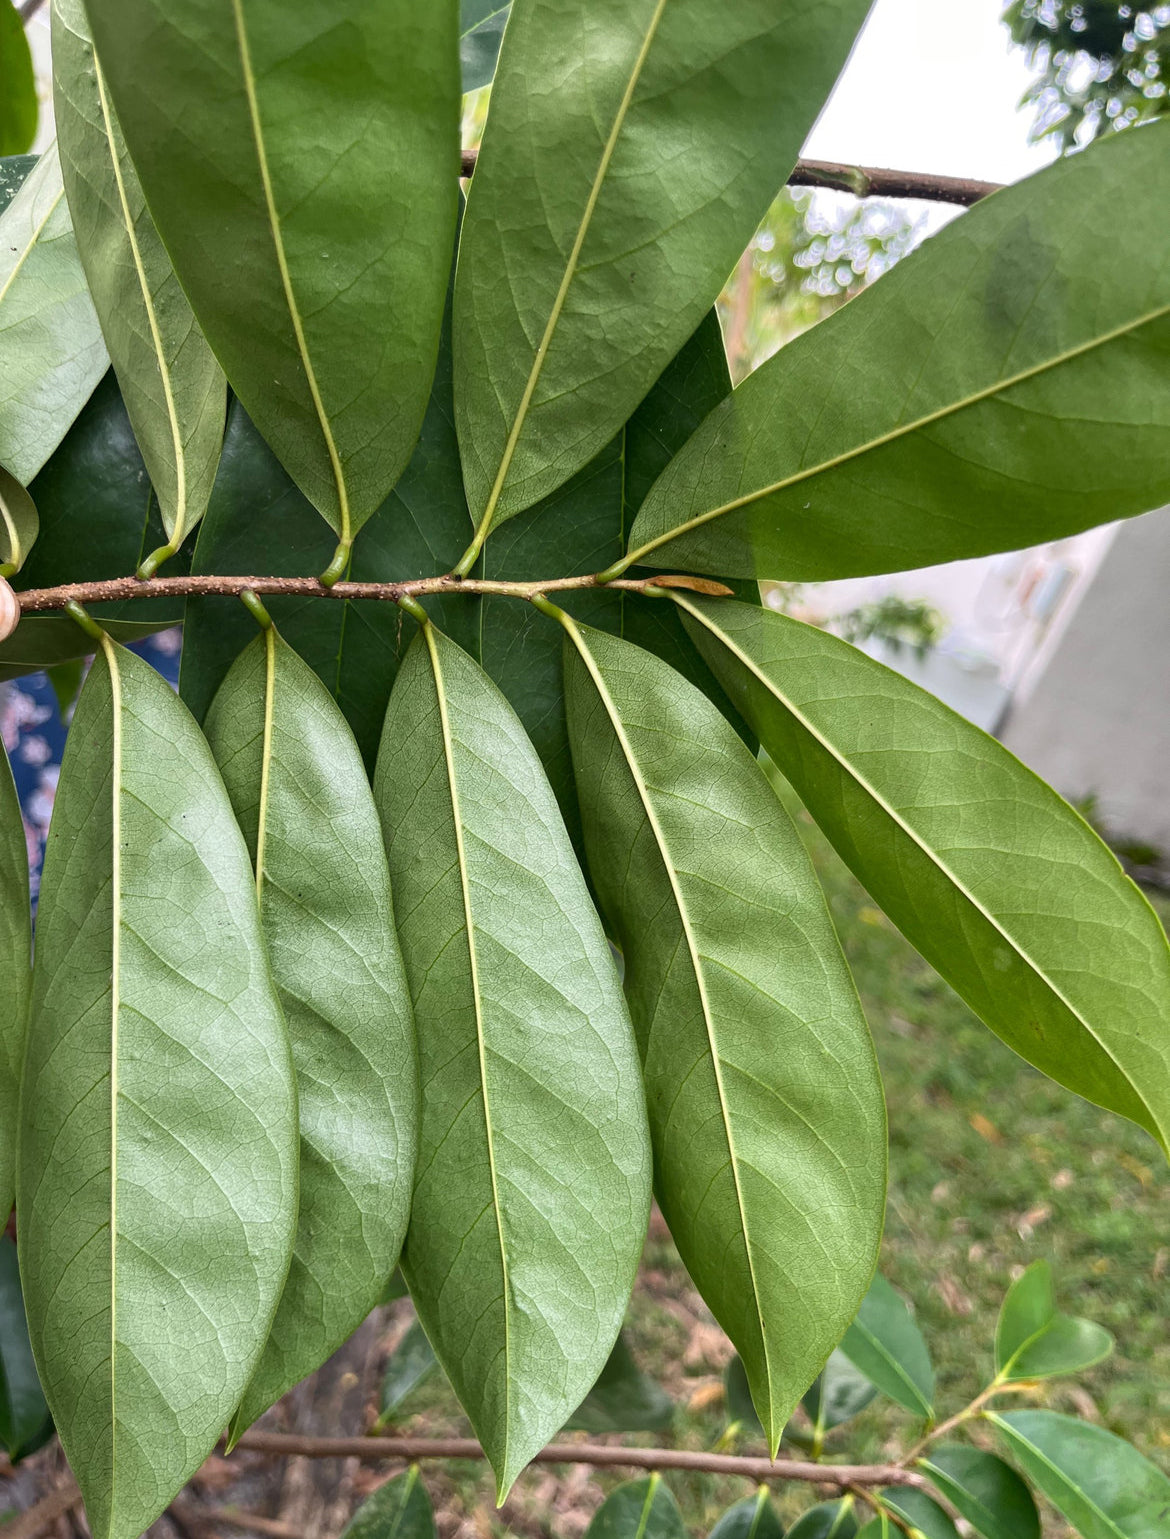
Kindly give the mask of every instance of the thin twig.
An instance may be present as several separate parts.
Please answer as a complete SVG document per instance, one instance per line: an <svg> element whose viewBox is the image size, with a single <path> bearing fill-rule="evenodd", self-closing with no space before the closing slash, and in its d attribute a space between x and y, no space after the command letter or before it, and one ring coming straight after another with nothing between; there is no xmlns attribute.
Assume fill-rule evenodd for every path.
<svg viewBox="0 0 1170 1539"><path fill-rule="evenodd" d="M925 173L811 160L800 160L788 177L788 185L813 187L846 192L858 197L877 197L933 201L969 206L999 189L999 184L971 179ZM462 175L469 178L474 172L478 155L476 148L462 152Z"/></svg>
<svg viewBox="0 0 1170 1539"><path fill-rule="evenodd" d="M81 1503L81 1492L71 1479L67 1484L51 1492L33 1506L3 1526L4 1539L39 1539L51 1529L57 1521Z"/></svg>
<svg viewBox="0 0 1170 1539"><path fill-rule="evenodd" d="M755 1481L799 1481L847 1491L851 1485L864 1487L900 1485L928 1489L926 1477L898 1465L840 1465L658 1448L620 1447L583 1443L549 1445L535 1456L532 1463L561 1463L657 1470L685 1470L737 1476ZM432 1439L401 1437L320 1437L276 1433L252 1429L239 1438L238 1448L285 1457L357 1458L365 1461L447 1459L481 1460L486 1457L479 1443L470 1439Z"/></svg>

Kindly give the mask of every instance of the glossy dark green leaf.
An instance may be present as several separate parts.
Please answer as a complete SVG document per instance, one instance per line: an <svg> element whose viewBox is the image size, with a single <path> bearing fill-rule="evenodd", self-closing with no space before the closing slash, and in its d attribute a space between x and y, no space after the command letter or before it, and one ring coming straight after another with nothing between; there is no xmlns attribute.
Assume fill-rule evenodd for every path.
<svg viewBox="0 0 1170 1539"><path fill-rule="evenodd" d="M0 577L11 577L21 568L37 536L39 523L36 507L28 491L0 466Z"/></svg>
<svg viewBox="0 0 1170 1539"><path fill-rule="evenodd" d="M16 4L9 0L0 0L0 156L14 156L23 154L31 148L37 129L38 107L34 69L23 20Z"/></svg>
<svg viewBox="0 0 1170 1539"><path fill-rule="evenodd" d="M622 1332L619 1336L596 1383L566 1425L570 1429L599 1434L618 1432L662 1430L670 1425L674 1415L674 1403L660 1385L641 1371Z"/></svg>
<svg viewBox="0 0 1170 1539"><path fill-rule="evenodd" d="M881 1492L881 1499L892 1512L902 1519L907 1526L912 1539L959 1539L959 1533L949 1516L926 1492L910 1487L892 1487Z"/></svg>
<svg viewBox="0 0 1170 1539"><path fill-rule="evenodd" d="M0 1234L0 1446L14 1463L42 1445L52 1433L53 1425L38 1378L29 1339L21 1290L16 1246L6 1234Z"/></svg>
<svg viewBox="0 0 1170 1539"><path fill-rule="evenodd" d="M1039 543L1158 506L1170 499L1170 467L1164 449L1170 422L1170 268L1165 261L1164 209L1170 201L1170 121L1134 134L1117 134L987 199L932 238L846 307L758 368L706 422L650 492L631 534L633 556L696 571L799 580L898 570ZM1120 201L1132 209L1125 264L1102 263L1098 233L1114 216Z"/></svg>
<svg viewBox="0 0 1170 1539"><path fill-rule="evenodd" d="M149 213L138 177L127 153L92 42L83 0L52 0L52 33L55 115L64 181L78 250L112 363L158 500L169 546L177 549L206 509L222 444L227 384L193 315Z"/></svg>
<svg viewBox="0 0 1170 1539"><path fill-rule="evenodd" d="M1040 1519L1030 1491L1014 1470L993 1454L965 1444L932 1445L929 1453L918 1461L919 1466L982 1539L1040 1539Z"/></svg>
<svg viewBox="0 0 1170 1539"><path fill-rule="evenodd" d="M599 1375L617 1335L639 1258L648 1213L650 1157L635 1043L611 957L540 761L504 698L467 654L429 625L412 646L395 680L376 769L375 793L385 828L401 943L414 999L423 1095L419 1169L403 1265L422 1322L496 1470L501 1492L579 1404Z"/></svg>
<svg viewBox="0 0 1170 1539"><path fill-rule="evenodd" d="M1159 919L1098 837L1073 810L999 744L923 690L839 639L771 611L683 597L693 634L710 665L847 864L923 955L1007 1044L1067 1088L1135 1120L1170 1148L1170 947Z"/></svg>
<svg viewBox="0 0 1170 1539"><path fill-rule="evenodd" d="M585 1539L686 1539L687 1531L674 1498L658 1473L647 1478L628 1482L617 1487L598 1508L585 1532Z"/></svg>
<svg viewBox="0 0 1170 1539"><path fill-rule="evenodd" d="M242 402L297 484L346 545L382 503L408 461L427 405L438 342L457 203L459 84L456 0L318 0L293 7L279 0L125 0L116 8L91 6L94 36L118 117L160 234L204 332Z"/></svg>
<svg viewBox="0 0 1170 1539"><path fill-rule="evenodd" d="M741 1500L722 1514L712 1529L708 1539L783 1539L784 1531L769 1496L768 1487L761 1485L755 1495Z"/></svg>
<svg viewBox="0 0 1170 1539"><path fill-rule="evenodd" d="M908 1410L924 1417L931 1416L934 1390L934 1377L927 1346L903 1298L879 1273L874 1279L855 1319L840 1342L840 1351L885 1394Z"/></svg>
<svg viewBox="0 0 1170 1539"><path fill-rule="evenodd" d="M31 949L30 896L27 840L20 805L7 753L0 767L0 977L5 981L0 989L0 1228L6 1221L13 1205L18 1097L27 1019Z"/></svg>
<svg viewBox="0 0 1170 1539"><path fill-rule="evenodd" d="M460 54L462 90L468 92L488 84L494 76L497 58L510 7L510 0L460 0Z"/></svg>
<svg viewBox="0 0 1170 1539"><path fill-rule="evenodd" d="M857 1532L857 1539L899 1539L903 1532L902 1528L893 1522L886 1513L882 1512L868 1521Z"/></svg>
<svg viewBox="0 0 1170 1539"><path fill-rule="evenodd" d="M147 663L105 640L86 680L66 745L41 884L29 1040L22 1088L18 1194L21 1269L36 1364L66 1452L80 1482L94 1539L136 1539L211 1452L255 1367L287 1273L296 1219L297 1123L295 1082L285 1027L268 972L247 851L207 744L168 685Z"/></svg>
<svg viewBox="0 0 1170 1539"><path fill-rule="evenodd" d="M60 721L64 725L68 725L86 670L84 659L74 658L68 661L56 664L46 670L46 676L55 696Z"/></svg>
<svg viewBox="0 0 1170 1539"><path fill-rule="evenodd" d="M381 1385L379 1426L393 1419L411 1393L438 1370L438 1360L419 1321L414 1319L388 1359L384 1371Z"/></svg>
<svg viewBox="0 0 1170 1539"><path fill-rule="evenodd" d="M289 1276L263 1356L231 1424L232 1439L341 1345L375 1306L399 1256L409 1212L417 1137L417 1068L409 994L396 937L388 870L376 811L360 753L336 704L311 668L270 628L254 640L232 667L207 714L205 731L251 853L271 971L289 1031L297 1080L301 1139L299 1219Z"/></svg>
<svg viewBox="0 0 1170 1539"><path fill-rule="evenodd" d="M0 682L43 670L49 670L90 657L94 650L94 641L67 616L57 615L32 615L23 619L15 632L0 645ZM170 627L171 621L129 622L104 622L110 636L123 643L131 643Z"/></svg>
<svg viewBox="0 0 1170 1539"><path fill-rule="evenodd" d="M343 1532L342 1539L435 1539L435 1526L432 1506L417 1466L412 1467L382 1485L361 1505Z"/></svg>
<svg viewBox="0 0 1170 1539"><path fill-rule="evenodd" d="M1090 1321L1065 1315L1057 1309L1051 1266L1047 1260L1040 1260L1029 1266L1010 1288L1001 1307L996 1333L996 1364L998 1376L1007 1381L1030 1380L1077 1373L1103 1360L1113 1349L1113 1338L1107 1330Z"/></svg>
<svg viewBox="0 0 1170 1539"><path fill-rule="evenodd" d="M1170 1530L1170 1480L1130 1444L1097 1426L1049 1411L1029 1410L1004 1413L984 1413L1004 1438L1020 1469L1084 1539L1163 1539Z"/></svg>
<svg viewBox="0 0 1170 1539"><path fill-rule="evenodd" d="M856 1368L843 1352L834 1349L821 1373L804 1395L801 1402L814 1426L818 1439L825 1432L849 1420L871 1403L878 1389L869 1378Z"/></svg>
<svg viewBox="0 0 1170 1539"><path fill-rule="evenodd" d="M788 1539L853 1539L857 1532L856 1510L852 1497L819 1504L805 1512L788 1531Z"/></svg>
<svg viewBox="0 0 1170 1539"><path fill-rule="evenodd" d="M885 1106L866 1023L807 854L753 756L715 706L664 662L638 647L565 619L568 726L592 879L624 956L626 989L639 1038L653 1140L658 1198L684 1262L704 1298L744 1359L754 1401L772 1451L801 1392L823 1363L857 1308L875 1262L884 1202Z"/></svg>
<svg viewBox="0 0 1170 1539"><path fill-rule="evenodd" d="M21 484L27 486L63 438L108 366L108 357L76 247L65 198L56 146L40 157L0 217L0 462Z"/></svg>
<svg viewBox="0 0 1170 1539"><path fill-rule="evenodd" d="M723 1373L724 1394L728 1419L731 1425L749 1433L762 1433L763 1429L753 1403L746 1367L740 1354L736 1353L728 1360Z"/></svg>
<svg viewBox="0 0 1170 1539"><path fill-rule="evenodd" d="M693 0L528 0L509 20L492 90L491 109L469 199L460 255L455 312L458 427L469 503L480 530L526 509L567 481L609 442L708 310L796 157L867 12L866 0L835 0L814 7L792 0L746 0L731 9Z"/></svg>

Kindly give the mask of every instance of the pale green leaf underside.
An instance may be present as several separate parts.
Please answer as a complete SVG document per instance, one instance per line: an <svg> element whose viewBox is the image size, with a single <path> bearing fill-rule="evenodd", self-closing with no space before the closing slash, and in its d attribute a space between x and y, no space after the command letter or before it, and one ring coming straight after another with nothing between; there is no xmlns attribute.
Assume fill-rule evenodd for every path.
<svg viewBox="0 0 1170 1539"><path fill-rule="evenodd" d="M79 1478L95 1539L135 1539L209 1455L255 1367L288 1270L296 1213L297 1135L295 1084L283 1019L269 978L247 852L207 745L171 688L145 662L106 641L87 679L68 738L47 852L38 915L30 1036L24 1071L18 1186L21 1264L32 1341L43 1385L70 1463Z"/></svg>
<svg viewBox="0 0 1170 1539"><path fill-rule="evenodd" d="M317 1366L354 1331L378 1301L399 1254L409 1211L417 1128L417 1070L410 1003L396 936L388 873L378 819L359 751L340 710L314 672L271 628L254 640L230 670L208 713L205 730L258 872L257 889L273 977L289 1030L298 1085L301 1140L299 1220L289 1276L262 1359L232 1423L233 1437Z"/></svg>
<svg viewBox="0 0 1170 1539"><path fill-rule="evenodd" d="M640 1253L649 1208L650 1158L635 1044L613 964L545 773L519 722L496 687L455 644L428 627L404 659L392 693L374 779L387 842L401 944L414 999L422 1088L419 1165L403 1265L422 1322L495 1468L501 1492L577 1407L600 1373L619 1329Z"/></svg>
<svg viewBox="0 0 1170 1539"><path fill-rule="evenodd" d="M875 1265L884 1201L886 1114L871 1041L817 881L797 835L753 757L715 705L660 659L615 637L567 621L566 690L574 765L591 876L625 955L627 991L641 1048L660 1202L688 1271L744 1359L757 1411L773 1450L800 1394L817 1374L857 1308Z"/></svg>
<svg viewBox="0 0 1170 1539"><path fill-rule="evenodd" d="M0 465L0 576L12 576L20 569L39 533L39 520L34 502L27 490Z"/></svg>
<svg viewBox="0 0 1170 1539"><path fill-rule="evenodd" d="M904 569L1037 543L1159 506L1170 497L1170 260L1164 212L1170 203L1170 122L1111 138L987 199L936 235L847 307L762 365L710 416L650 491L630 536L634 558L691 570L783 579L815 579ZM1114 220L1120 202L1127 210L1127 261L1102 265L1099 232Z"/></svg>
<svg viewBox="0 0 1170 1539"><path fill-rule="evenodd" d="M459 77L456 0L358 0L290 6L283 0L128 0L116 10L92 6L90 19L114 106L160 234L205 334L246 409L298 485L346 544L386 497L411 453L426 405L437 350L457 201Z"/></svg>
<svg viewBox="0 0 1170 1539"><path fill-rule="evenodd" d="M6 752L0 768L0 976L4 981L0 993L0 1221L6 1223L13 1203L19 1084L25 1037L31 953L30 902L27 842L20 804Z"/></svg>
<svg viewBox="0 0 1170 1539"><path fill-rule="evenodd" d="M801 0L743 0L731 7L684 0L530 0L510 17L493 85L491 110L463 225L455 304L457 424L471 512L481 528L526 509L570 478L605 446L699 324L791 167L865 16L868 0L837 0L813 6Z"/></svg>
<svg viewBox="0 0 1170 1539"><path fill-rule="evenodd" d="M201 518L210 495L222 443L226 405L226 381L194 317L148 211L138 177L126 151L106 85L96 62L83 0L54 0L52 14L55 110L62 169L78 249L117 378L158 501L165 531L176 548Z"/></svg>
<svg viewBox="0 0 1170 1539"><path fill-rule="evenodd" d="M837 638L778 614L732 602L679 599L707 662L849 866L917 948L1006 1043L1060 1084L1137 1122L1170 1147L1170 946L1155 913L1099 838L1074 811L1000 745L921 689Z"/></svg>
<svg viewBox="0 0 1170 1539"><path fill-rule="evenodd" d="M0 463L23 485L27 486L61 441L108 366L108 356L78 255L65 199L56 145L43 154L0 218Z"/></svg>

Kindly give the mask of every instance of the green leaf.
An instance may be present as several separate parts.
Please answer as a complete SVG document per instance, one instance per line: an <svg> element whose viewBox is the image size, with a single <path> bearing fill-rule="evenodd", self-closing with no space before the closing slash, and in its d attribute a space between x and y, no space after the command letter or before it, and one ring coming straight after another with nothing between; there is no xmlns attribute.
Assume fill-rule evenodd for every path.
<svg viewBox="0 0 1170 1539"><path fill-rule="evenodd" d="M388 1359L384 1371L381 1388L379 1426L392 1420L410 1394L438 1369L438 1360L419 1321L414 1319Z"/></svg>
<svg viewBox="0 0 1170 1539"><path fill-rule="evenodd" d="M53 0L52 25L55 112L63 175L79 253L113 366L158 500L169 546L176 550L206 510L222 445L227 385L186 299L149 213L138 177L127 153L99 63L95 57L83 0Z"/></svg>
<svg viewBox="0 0 1170 1539"><path fill-rule="evenodd" d="M902 1529L892 1522L884 1511L868 1522L857 1531L857 1539L901 1539Z"/></svg>
<svg viewBox="0 0 1170 1539"><path fill-rule="evenodd" d="M1170 1146L1170 948L1161 923L1103 843L1069 806L1001 746L929 694L841 640L785 616L724 601L696 601L678 600L692 619L691 630L716 675L847 864L919 951L1008 1045L1065 1087L1130 1118Z"/></svg>
<svg viewBox="0 0 1170 1539"><path fill-rule="evenodd" d="M762 1432L763 1428L753 1402L746 1368L741 1356L736 1352L728 1361L723 1372L724 1395L729 1420L733 1426L749 1433Z"/></svg>
<svg viewBox="0 0 1170 1539"><path fill-rule="evenodd" d="M0 993L0 1229L6 1223L13 1204L19 1085L26 1033L32 941L27 837L8 755L0 750L4 759L0 769L0 975L5 981Z"/></svg>
<svg viewBox="0 0 1170 1539"><path fill-rule="evenodd" d="M803 1514L789 1530L787 1539L854 1539L857 1529L853 1499L847 1499L819 1504Z"/></svg>
<svg viewBox="0 0 1170 1539"><path fill-rule="evenodd" d="M1164 451L1170 415L1166 354L1170 341L1170 267L1165 263L1163 209L1170 200L1170 121L1100 142L987 199L933 237L846 307L758 368L706 422L650 493L631 534L632 555L689 570L800 580L899 570L1031 545L1156 507L1170 499L1170 465ZM1119 200L1135 212L1125 231L1133 260L1103 266L1098 232L1115 218Z"/></svg>
<svg viewBox="0 0 1170 1539"><path fill-rule="evenodd" d="M1073 1374L1099 1363L1113 1350L1113 1339L1108 1331L1090 1321L1064 1315L1057 1310L1051 1266L1047 1260L1036 1260L1010 1287L1001 1308L996 1331L996 1364L998 1376L1009 1382Z"/></svg>
<svg viewBox="0 0 1170 1539"><path fill-rule="evenodd" d="M15 633L0 645L0 682L44 670L48 670L89 657L94 651L94 641L66 615L31 615L22 619ZM171 627L170 621L137 622L102 622L112 638L127 644Z"/></svg>
<svg viewBox="0 0 1170 1539"><path fill-rule="evenodd" d="M613 1490L594 1514L585 1532L584 1539L686 1539L687 1532L674 1497L656 1473L647 1478L624 1483Z"/></svg>
<svg viewBox="0 0 1170 1539"><path fill-rule="evenodd" d="M510 19L500 55L484 142L472 181L459 261L455 313L458 426L469 502L480 531L530 507L586 465L616 433L709 309L795 159L864 18L866 0L837 0L822 6L755 0L729 8L695 0L528 0ZM537 80L555 82L555 89L533 90Z"/></svg>
<svg viewBox="0 0 1170 1539"><path fill-rule="evenodd" d="M89 14L112 99L154 219L201 326L239 398L292 477L347 546L385 498L410 457L426 407L436 355L457 206L459 89L456 0L344 0L330 5L292 6L275 0L127 0L116 9L94 6Z"/></svg>
<svg viewBox="0 0 1170 1539"><path fill-rule="evenodd" d="M403 1265L421 1320L496 1470L501 1498L524 1465L575 1410L601 1371L618 1332L638 1261L648 1215L650 1158L635 1045L610 954L546 778L516 717L496 688L457 645L428 626L411 647L395 681L374 777L387 842L401 942L414 999L423 1091L419 1167Z"/></svg>
<svg viewBox="0 0 1170 1539"><path fill-rule="evenodd" d="M674 1417L674 1403L662 1387L639 1369L627 1342L625 1333L621 1332L596 1383L566 1424L566 1428L598 1434L632 1431L654 1431L669 1427Z"/></svg>
<svg viewBox="0 0 1170 1539"><path fill-rule="evenodd" d="M11 577L21 568L37 536L39 524L36 507L28 491L0 466L0 577Z"/></svg>
<svg viewBox="0 0 1170 1539"><path fill-rule="evenodd" d="M0 156L13 156L22 154L30 149L36 134L38 118L38 105L33 64L23 20L16 5L8 0L0 0L0 78L4 82L0 94Z"/></svg>
<svg viewBox="0 0 1170 1539"><path fill-rule="evenodd" d="M1163 1539L1170 1524L1170 1480L1131 1445L1102 1428L1049 1411L1031 1410L984 1415L1000 1431L1023 1472L1084 1539Z"/></svg>
<svg viewBox="0 0 1170 1539"><path fill-rule="evenodd" d="M0 214L5 210L35 165L40 156L29 154L0 156Z"/></svg>
<svg viewBox="0 0 1170 1539"><path fill-rule="evenodd" d="M701 1294L744 1358L754 1402L773 1453L792 1408L852 1318L875 1263L884 1203L885 1107L868 1030L808 856L751 753L712 703L659 658L566 618L566 690L570 737L591 874L626 963L625 982L642 1054L660 1203L680 1253Z"/></svg>
<svg viewBox="0 0 1170 1539"><path fill-rule="evenodd" d="M510 8L510 1L501 4L499 0L460 0L460 36L459 43L462 83L462 90L466 93L490 83L495 72L497 58Z"/></svg>
<svg viewBox="0 0 1170 1539"><path fill-rule="evenodd" d="M65 198L56 146L42 155L0 217L0 462L18 482L27 487L67 432L108 366L108 358L77 251Z"/></svg>
<svg viewBox="0 0 1170 1539"><path fill-rule="evenodd" d="M777 1516L766 1486L761 1485L756 1494L737 1503L722 1514L711 1531L709 1539L783 1539L784 1530Z"/></svg>
<svg viewBox="0 0 1170 1539"><path fill-rule="evenodd" d="M41 885L29 1039L22 1089L18 1191L21 1267L36 1364L67 1455L80 1482L94 1539L136 1539L210 1453L255 1367L287 1273L295 1225L297 1182L296 1089L285 1027L269 977L247 851L207 745L167 683L144 661L104 640L82 692L67 742Z"/></svg>
<svg viewBox="0 0 1170 1539"><path fill-rule="evenodd" d="M902 1296L879 1274L874 1277L868 1293L840 1344L840 1351L887 1396L911 1412L929 1418L932 1414L934 1376L926 1344Z"/></svg>
<svg viewBox="0 0 1170 1539"><path fill-rule="evenodd" d="M941 1444L932 1447L930 1453L919 1460L918 1465L982 1539L1040 1539L1040 1521L1031 1493L1015 1471L990 1452L962 1444Z"/></svg>
<svg viewBox="0 0 1170 1539"><path fill-rule="evenodd" d="M209 711L204 728L256 869L256 889L272 975L288 1027L297 1079L301 1138L299 1219L289 1276L263 1356L231 1424L231 1440L342 1344L374 1308L398 1259L409 1213L417 1135L417 1070L410 1000L396 936L388 870L376 811L359 751L336 704L310 667L270 628L252 642L230 670Z"/></svg>
<svg viewBox="0 0 1170 1539"><path fill-rule="evenodd" d="M74 658L68 661L54 665L46 670L46 676L56 698L59 719L62 725L67 726L86 672L84 659Z"/></svg>
<svg viewBox="0 0 1170 1539"><path fill-rule="evenodd" d="M905 1521L912 1539L959 1539L958 1531L946 1512L926 1492L910 1487L893 1487L881 1491L881 1499L890 1510Z"/></svg>
<svg viewBox="0 0 1170 1539"><path fill-rule="evenodd" d="M417 1466L412 1467L377 1488L358 1510L343 1532L342 1539L435 1539L435 1524L431 1503Z"/></svg>
<svg viewBox="0 0 1170 1539"><path fill-rule="evenodd" d="M44 1444L53 1431L53 1424L38 1379L31 1349L21 1290L16 1245L6 1234L0 1234L0 1445L14 1463Z"/></svg>
<svg viewBox="0 0 1170 1539"><path fill-rule="evenodd" d="M871 1403L878 1390L871 1380L858 1369L842 1351L834 1349L821 1373L804 1395L801 1402L819 1435L849 1420Z"/></svg>

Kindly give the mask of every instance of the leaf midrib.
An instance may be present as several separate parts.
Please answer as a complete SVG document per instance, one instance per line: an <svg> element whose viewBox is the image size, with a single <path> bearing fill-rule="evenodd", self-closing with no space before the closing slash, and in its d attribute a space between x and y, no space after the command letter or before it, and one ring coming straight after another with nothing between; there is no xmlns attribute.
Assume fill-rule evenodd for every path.
<svg viewBox="0 0 1170 1539"><path fill-rule="evenodd" d="M609 719L643 806L679 915L700 1001L728 1150L754 1303L760 1324L760 1339L768 1372L769 1422L774 1411L771 1382L771 1362L769 1344L763 1332L763 1311L739 1172L739 1159L733 1134L718 1049L715 1040L705 977L689 914L668 853L668 845L649 792L614 702L575 622L565 613L560 619L584 663ZM771 1426L767 1429L769 1441L774 1434Z"/></svg>
<svg viewBox="0 0 1170 1539"><path fill-rule="evenodd" d="M671 590L671 595L679 605L701 623L751 672L793 718L830 756L846 776L856 784L946 879L952 883L956 890L1006 943L1082 1027L1126 1081L1146 1111L1161 1130L1161 1120L1136 1088L1108 1046L1021 943L1016 940L966 885L869 782L835 747L756 664L724 631L718 629L677 590Z"/></svg>
<svg viewBox="0 0 1170 1539"><path fill-rule="evenodd" d="M816 477L964 411L1092 351L1105 346L1170 314L1170 303L1159 307L1131 321L972 393L841 453L700 514L656 537L623 558L623 569L643 560L648 553L716 519ZM734 403L734 391L727 402Z"/></svg>
<svg viewBox="0 0 1170 1539"><path fill-rule="evenodd" d="M270 792L274 721L275 671L275 648L276 634L273 626L269 625L264 629L265 661L265 680L263 710L262 738L255 863L255 888L258 907L262 904L267 837L268 812Z"/></svg>
<svg viewBox="0 0 1170 1539"><path fill-rule="evenodd" d="M490 529L546 358L577 270L582 249L639 80L655 38L667 1L657 0L635 59L593 179L572 247L506 441L497 472L476 536L482 540Z"/></svg>
<svg viewBox="0 0 1170 1539"><path fill-rule="evenodd" d="M117 1356L117 1206L119 1063L119 1020L121 1004L120 974L122 909L121 896L122 863L121 792L123 749L121 679L114 643L103 631L100 645L110 676L112 733L111 756L112 815L111 826L111 1034L110 1065L110 1434L111 1508L117 1475L117 1433L118 1427L116 1370Z"/></svg>

